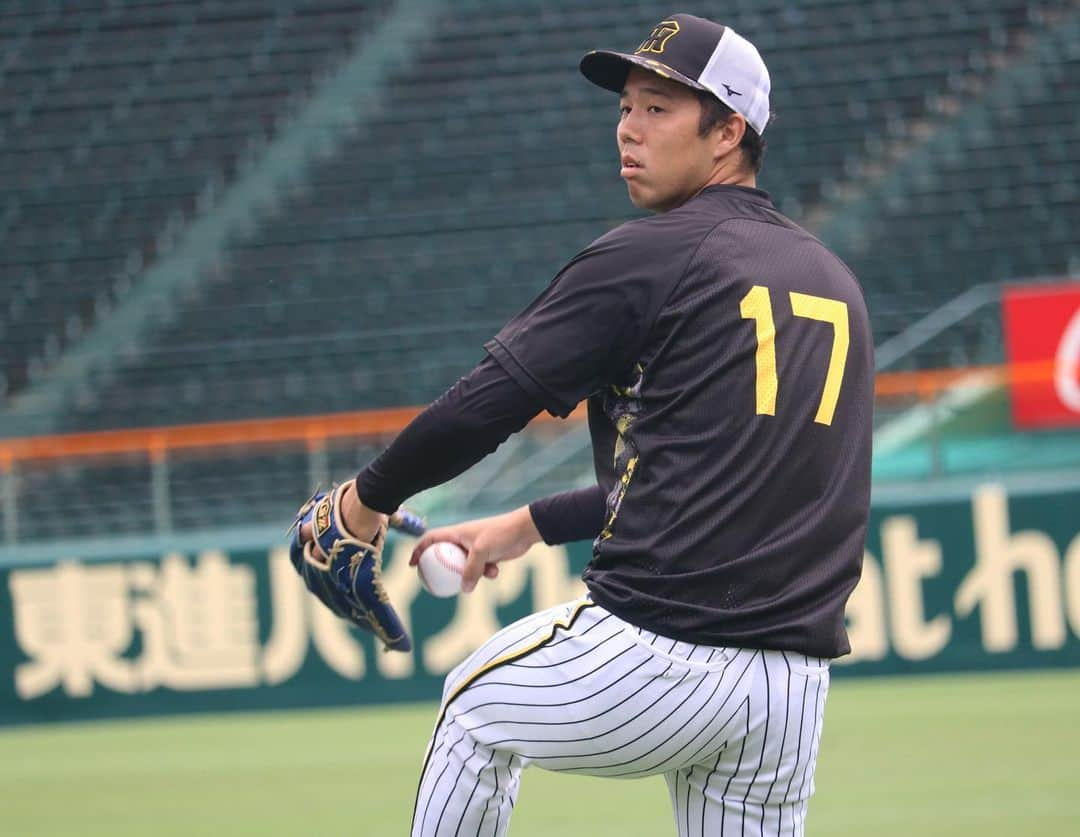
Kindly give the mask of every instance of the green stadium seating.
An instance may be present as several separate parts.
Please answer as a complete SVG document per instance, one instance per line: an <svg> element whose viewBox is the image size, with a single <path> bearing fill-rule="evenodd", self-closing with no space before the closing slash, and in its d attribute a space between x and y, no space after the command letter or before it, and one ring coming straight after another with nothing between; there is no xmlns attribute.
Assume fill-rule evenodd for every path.
<svg viewBox="0 0 1080 837"><path fill-rule="evenodd" d="M568 257L610 227L635 215L615 170L613 97L581 80L576 63L586 48L633 46L656 20L654 3L470 0L446 5L430 39L394 75L343 147L320 162L172 313L145 350L86 380L61 425L74 431L426 403L478 360L485 340L546 284ZM724 20L757 43L773 74L775 112L761 184L795 220L811 224L851 264L866 290L879 343L974 283L1075 271L1080 257L1077 14L1070 0L864 3L857 0L734 0L723 9ZM115 3L40 4L24 0L0 12L0 82L16 94L0 101L0 329L8 394L29 386L158 259L158 238L170 219L191 218L208 183L226 189L253 137L266 137L391 3L278 2L276 16L259 2ZM1000 360L998 333L980 321L908 361L930 366ZM232 473L183 462L177 474L178 519L198 521L199 498ZM241 519L277 519L296 485ZM287 459L255 463L254 474L306 473ZM48 480L27 475L26 496L39 497ZM715 4L687 2L685 11L717 15ZM86 494L86 478L72 477L70 492ZM146 479L137 469L120 482Z"/></svg>
<svg viewBox="0 0 1080 837"><path fill-rule="evenodd" d="M6 94L0 98L0 282L16 313L0 310L0 335L10 347L0 364L0 397L26 387L138 278L144 263L157 257L161 229L195 213L200 194L212 183L229 182L251 139L272 134L277 122L310 87L315 76L348 50L366 22L390 4L388 0L351 3L299 0L269 4L247 0L189 0L185 2L45 3L32 0L12 5L3 19L11 38L0 41L0 79ZM16 312L33 311L29 322Z"/></svg>
<svg viewBox="0 0 1080 837"><path fill-rule="evenodd" d="M634 215L614 172L612 98L578 78L576 61L590 45L630 45L653 22L651 6L605 2L582 5L564 1L455 3L419 55L388 84L381 105L340 153L316 166L305 185L251 239L231 248L227 269L184 307L147 352L72 414L71 424L82 428L195 420L208 412L221 418L426 402L475 361L483 341L545 284L567 257L610 226ZM728 22L756 40L772 71L778 120L771 128L763 184L797 220L811 207L829 207L839 181L858 181L861 164L890 142L910 140L913 124L944 119L932 108L971 72L1046 27L1026 3L980 1L943 7L925 0L897 4L744 2L730 4ZM1055 105L1070 81L1024 90L1024 118L1036 122L1022 146L994 130L964 134L895 193L885 193L858 241L830 240L853 265L867 290L880 340L977 281L1064 269L1079 235L1066 218L1073 187L1057 185L1044 203L1033 190L1037 171L1076 171L1075 139L1043 130L1062 118ZM303 379L303 403L275 394L273 381ZM1038 246L1004 233L1021 219L1027 231L1046 230ZM1053 49L1036 59L1035 76L1062 59ZM228 384L259 379L263 398ZM167 394L202 390L204 400L172 398ZM982 103L992 124L1002 103ZM1004 207L993 204L997 192L1012 196ZM147 404L147 388L163 396Z"/></svg>

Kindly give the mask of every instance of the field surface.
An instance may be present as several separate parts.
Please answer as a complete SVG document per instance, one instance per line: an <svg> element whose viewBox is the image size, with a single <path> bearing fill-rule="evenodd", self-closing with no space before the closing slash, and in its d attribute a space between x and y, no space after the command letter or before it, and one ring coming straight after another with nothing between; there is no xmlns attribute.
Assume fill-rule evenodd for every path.
<svg viewBox="0 0 1080 837"><path fill-rule="evenodd" d="M366 837L407 834L417 773L436 707L412 704L391 708L233 715L0 730L0 829L6 835L308 835L351 834ZM811 802L808 835L953 835L1080 834L1078 755L1080 751L1080 671L835 681L827 708L816 795ZM665 783L660 778L627 782L586 779L527 771L510 833L515 837L558 834L597 837L672 834Z"/></svg>

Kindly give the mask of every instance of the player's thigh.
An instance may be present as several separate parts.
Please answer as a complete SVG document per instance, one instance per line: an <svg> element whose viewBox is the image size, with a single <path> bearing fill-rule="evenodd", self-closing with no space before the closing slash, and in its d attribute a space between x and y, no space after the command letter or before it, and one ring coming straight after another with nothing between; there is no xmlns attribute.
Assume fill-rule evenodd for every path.
<svg viewBox="0 0 1080 837"><path fill-rule="evenodd" d="M571 627L588 600L579 600L554 607L523 618L499 631L449 673L445 680L442 703L426 753L417 798L418 825L422 833L433 806L442 811L450 801L464 810L469 805L486 803L488 796L500 796L495 809L501 812L507 800L514 797L522 764L511 753L488 751L458 719L456 713L463 695L477 679L515 659L550 638L560 625ZM485 794L468 793L468 802L452 799L460 789L459 779L470 771L477 775L477 781L469 787L485 788ZM482 764L478 766L474 763L479 754Z"/></svg>
<svg viewBox="0 0 1080 837"><path fill-rule="evenodd" d="M746 700L718 751L692 765L666 773L679 835L802 835L807 803L814 790L814 774L829 680L827 662L792 653L762 652L759 658L760 671Z"/></svg>
<svg viewBox="0 0 1080 837"><path fill-rule="evenodd" d="M534 764L546 769L627 778L666 772L674 765L691 763L693 756L716 749L724 718L742 701L754 652L696 646L647 633L625 623L599 606L592 605L534 635L532 643L520 642L502 656L483 655L475 672L458 671L444 707L445 717L454 721L474 740L493 750L511 753L523 764Z"/></svg>
<svg viewBox="0 0 1080 837"><path fill-rule="evenodd" d="M512 657L541 642L555 630L557 625L569 622L575 614L588 601L583 599L560 604L524 617L499 630L449 672L444 681L442 699L444 704L452 696L493 665L497 665L503 658Z"/></svg>

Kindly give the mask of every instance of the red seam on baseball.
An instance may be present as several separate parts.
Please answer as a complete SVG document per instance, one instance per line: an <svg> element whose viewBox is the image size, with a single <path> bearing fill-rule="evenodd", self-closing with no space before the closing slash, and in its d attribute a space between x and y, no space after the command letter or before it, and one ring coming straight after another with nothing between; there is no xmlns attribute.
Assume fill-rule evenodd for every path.
<svg viewBox="0 0 1080 837"><path fill-rule="evenodd" d="M463 567L456 566L451 559L443 555L443 549L444 544L453 545L449 542L444 542L436 545L435 557L439 562L441 564L449 570L458 574L461 575L463 571Z"/></svg>

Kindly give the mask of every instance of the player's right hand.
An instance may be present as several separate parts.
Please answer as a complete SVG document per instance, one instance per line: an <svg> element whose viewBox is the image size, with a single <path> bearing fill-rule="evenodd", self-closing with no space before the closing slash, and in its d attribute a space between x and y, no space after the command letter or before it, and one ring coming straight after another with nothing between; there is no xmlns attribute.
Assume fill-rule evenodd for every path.
<svg viewBox="0 0 1080 837"><path fill-rule="evenodd" d="M461 547L467 554L466 566L463 574L462 591L468 593L473 591L481 577L494 578L498 576L500 562L519 558L534 544L540 541L541 537L534 524L527 505L505 514L463 522L455 525L429 530L417 543L410 559L410 565L416 566L423 551L433 543L449 541Z"/></svg>

